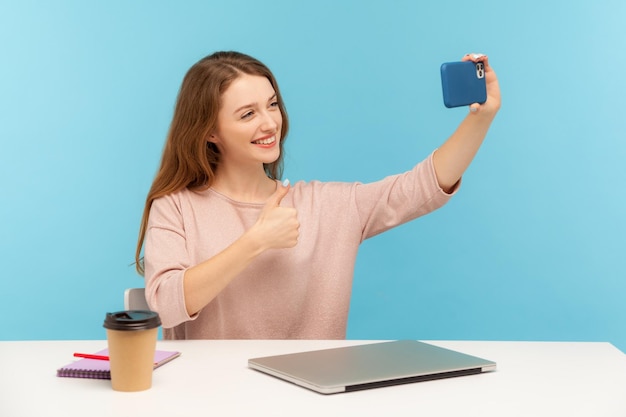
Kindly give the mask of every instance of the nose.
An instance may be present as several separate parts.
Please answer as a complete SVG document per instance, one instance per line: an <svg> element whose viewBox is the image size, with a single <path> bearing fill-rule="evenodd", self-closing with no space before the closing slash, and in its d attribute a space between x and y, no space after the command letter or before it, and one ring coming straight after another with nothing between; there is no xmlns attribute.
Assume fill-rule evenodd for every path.
<svg viewBox="0 0 626 417"><path fill-rule="evenodd" d="M277 131L280 127L282 119L282 115L277 111L265 111L262 115L261 126L260 126L262 130L268 132L272 132Z"/></svg>

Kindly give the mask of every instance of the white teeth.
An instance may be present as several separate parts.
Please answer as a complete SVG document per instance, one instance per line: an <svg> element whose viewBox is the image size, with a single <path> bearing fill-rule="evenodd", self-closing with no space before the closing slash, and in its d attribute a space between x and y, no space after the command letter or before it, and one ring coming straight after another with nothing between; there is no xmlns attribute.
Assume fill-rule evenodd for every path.
<svg viewBox="0 0 626 417"><path fill-rule="evenodd" d="M271 138L260 140L255 141L252 143L256 144L260 144L267 145L272 143L275 141L275 137L271 137Z"/></svg>

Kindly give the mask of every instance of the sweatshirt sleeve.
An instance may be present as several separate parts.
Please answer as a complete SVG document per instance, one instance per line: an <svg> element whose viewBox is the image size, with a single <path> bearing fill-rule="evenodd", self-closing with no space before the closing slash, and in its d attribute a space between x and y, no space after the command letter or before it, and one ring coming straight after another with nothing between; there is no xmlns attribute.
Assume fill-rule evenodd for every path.
<svg viewBox="0 0 626 417"><path fill-rule="evenodd" d="M362 240L372 237L394 227L436 210L445 204L457 191L460 185L460 180L451 193L444 192L438 184L433 163L433 154L418 164L411 170L402 174L394 175L377 182L366 184L357 184L355 191L355 205L361 223L362 235Z"/></svg>
<svg viewBox="0 0 626 417"><path fill-rule="evenodd" d="M150 211L148 226L146 233L144 255L146 290L146 299L151 309L159 313L164 328L170 328L195 318L188 315L184 296L183 279L185 271L191 266L187 249L187 244L181 211L180 202L176 195L168 195L154 201Z"/></svg>

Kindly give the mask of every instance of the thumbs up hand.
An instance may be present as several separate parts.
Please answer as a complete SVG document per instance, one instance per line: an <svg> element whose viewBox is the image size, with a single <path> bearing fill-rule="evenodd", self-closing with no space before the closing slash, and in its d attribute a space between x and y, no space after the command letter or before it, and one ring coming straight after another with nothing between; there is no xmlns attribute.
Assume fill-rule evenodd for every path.
<svg viewBox="0 0 626 417"><path fill-rule="evenodd" d="M296 208L282 207L279 205L290 189L288 179L282 185L277 183L277 188L273 195L266 202L253 228L254 228L258 236L262 239L265 249L277 249L294 247L297 243L299 232L299 223L297 217L297 212Z"/></svg>

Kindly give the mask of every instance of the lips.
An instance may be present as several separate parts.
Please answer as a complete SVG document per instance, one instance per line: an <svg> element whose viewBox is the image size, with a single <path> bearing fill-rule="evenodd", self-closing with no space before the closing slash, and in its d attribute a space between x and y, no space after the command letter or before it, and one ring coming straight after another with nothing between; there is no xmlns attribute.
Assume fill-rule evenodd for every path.
<svg viewBox="0 0 626 417"><path fill-rule="evenodd" d="M276 142L276 136L274 135L270 135L272 136L267 136L256 140L252 142L252 144L259 145L270 145Z"/></svg>

